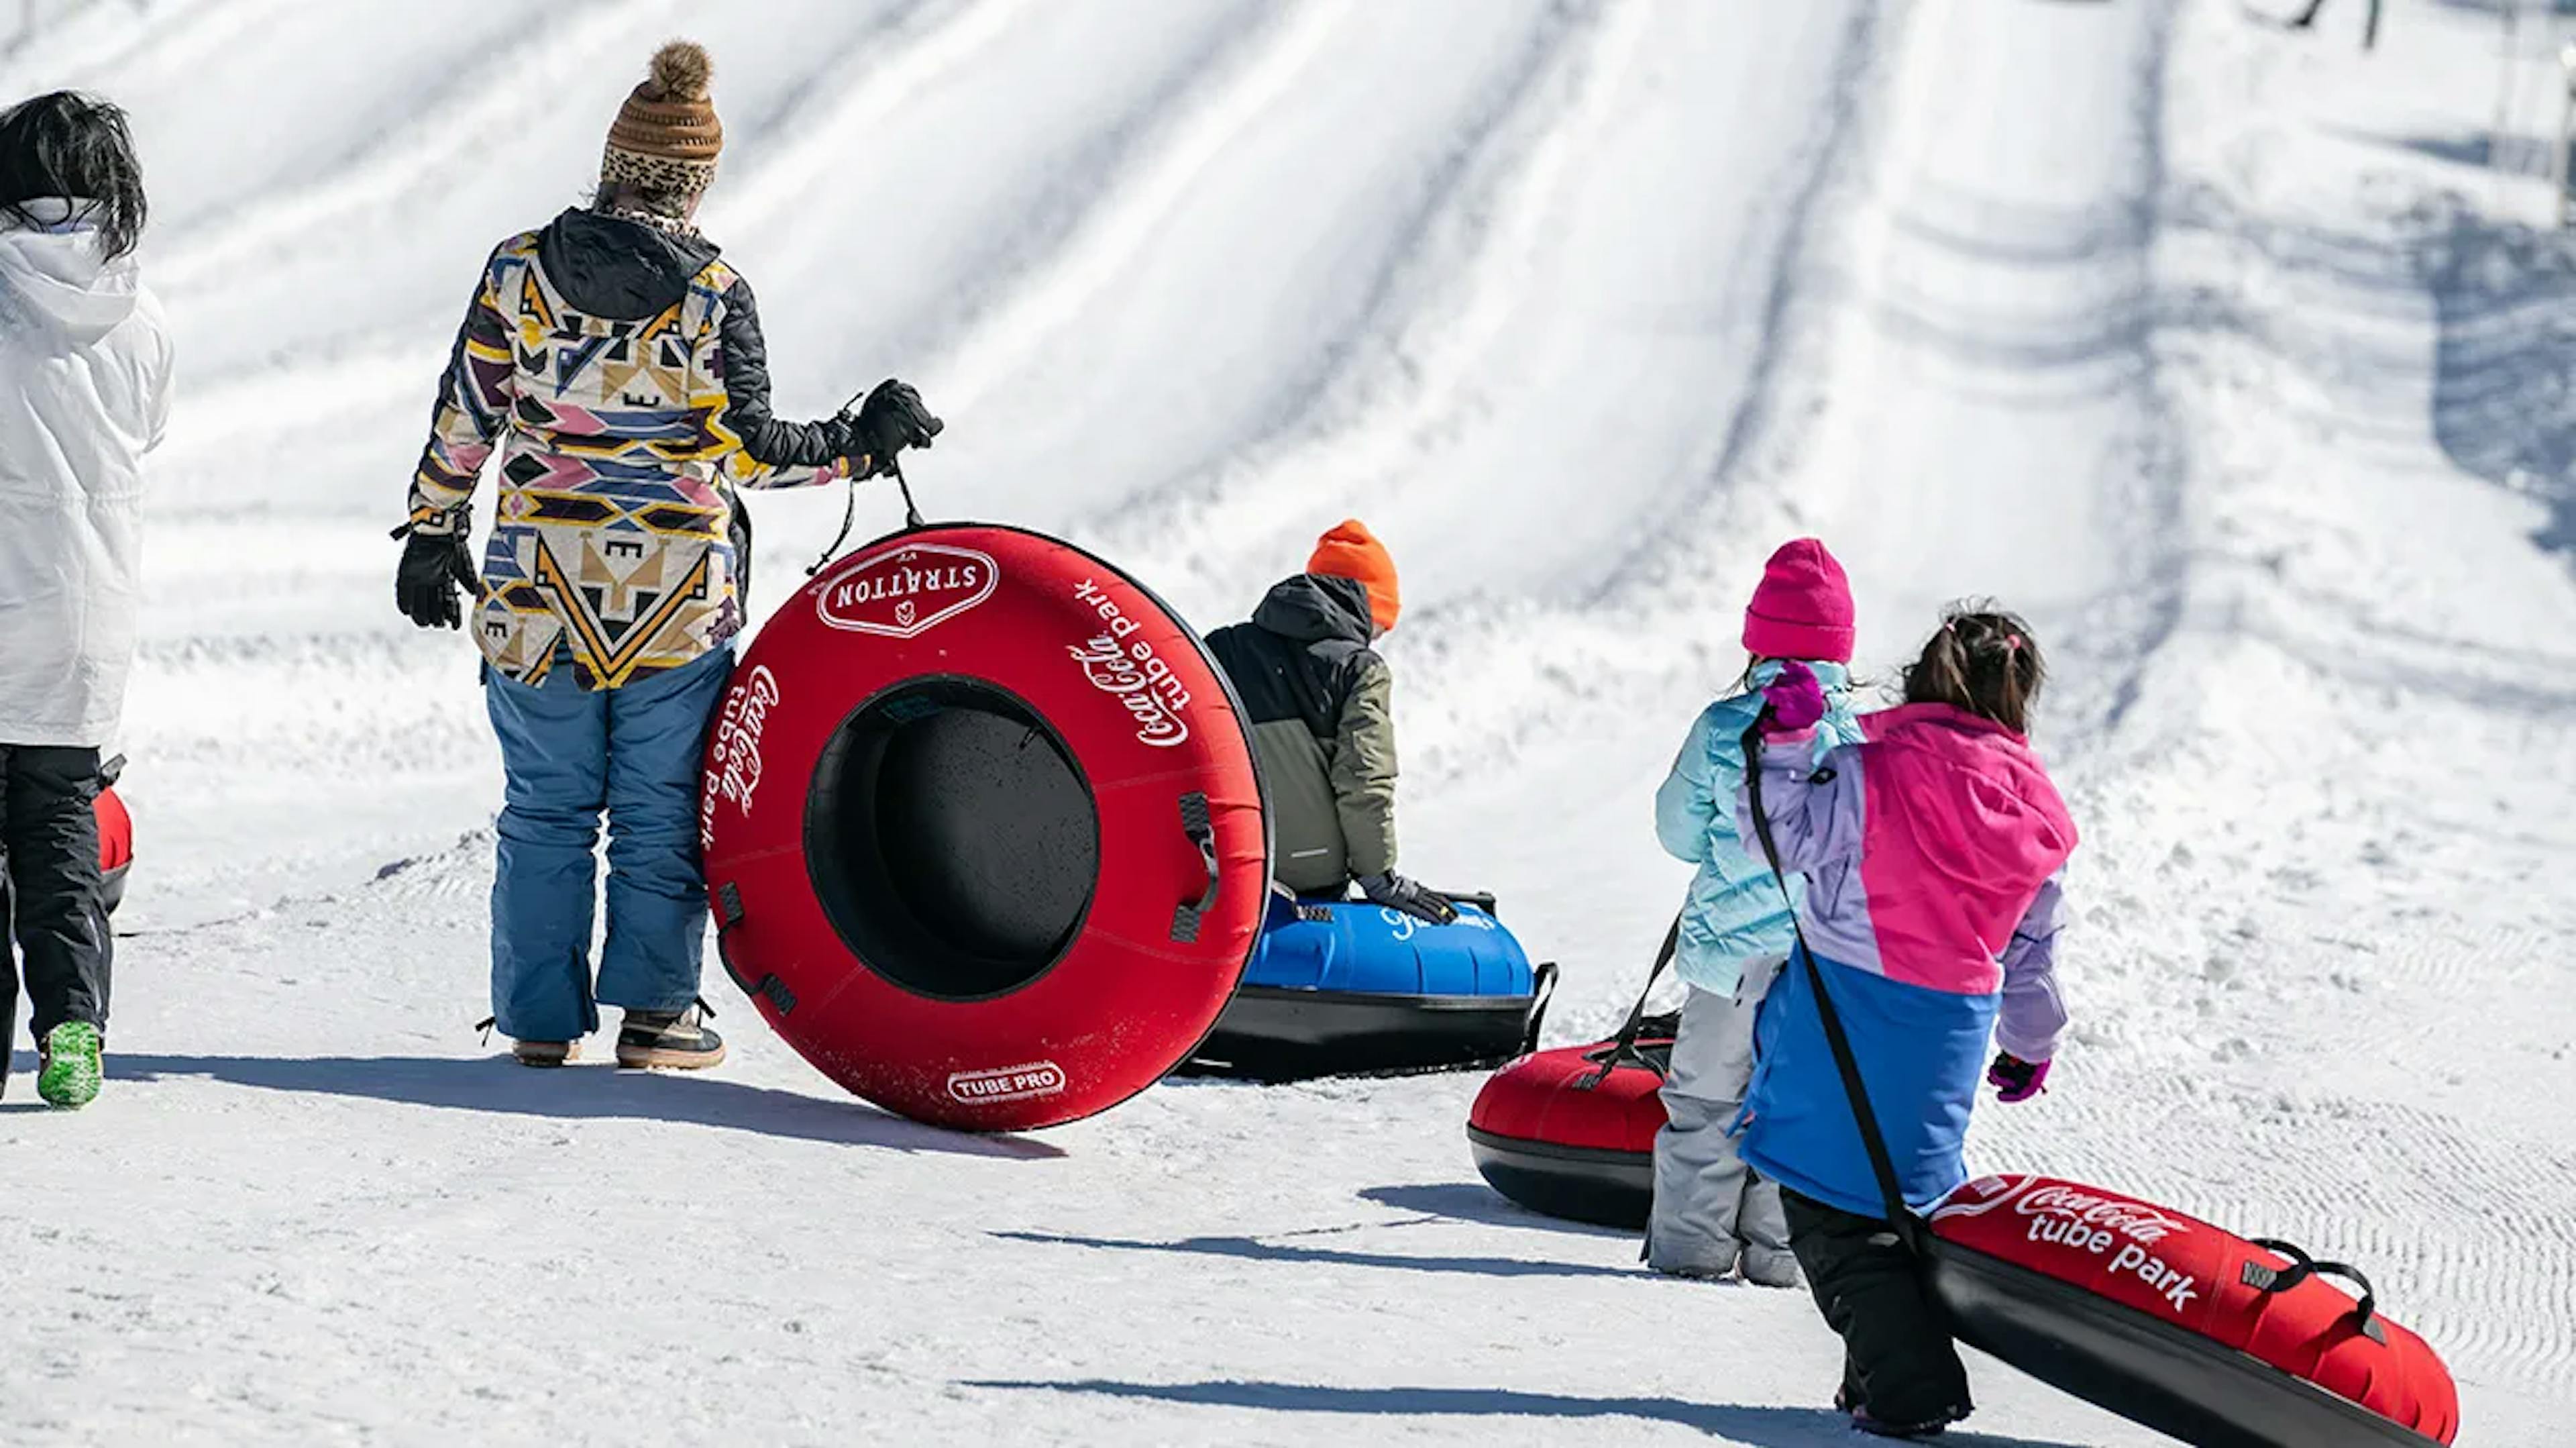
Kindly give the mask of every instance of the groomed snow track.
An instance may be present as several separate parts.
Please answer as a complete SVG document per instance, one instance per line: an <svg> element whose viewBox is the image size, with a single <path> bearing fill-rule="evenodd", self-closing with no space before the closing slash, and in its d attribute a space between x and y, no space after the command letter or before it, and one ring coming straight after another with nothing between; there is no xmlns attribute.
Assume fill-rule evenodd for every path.
<svg viewBox="0 0 2576 1448"><path fill-rule="evenodd" d="M2561 342L2528 296L2576 272L2538 202L2452 160L2492 111L2497 20L2475 6L2393 0L2378 55L2263 25L2235 0L1446 0L817 0L365 6L310 0L93 0L0 45L0 98L75 83L131 104L155 190L147 265L178 327L186 389L155 494L146 635L122 750L148 864L127 898L109 1092L76 1118L0 1106L0 1409L11 1443L633 1438L767 1441L1694 1442L1830 1445L1836 1348L1801 1297L1648 1280L1627 1237L1547 1225L1477 1186L1459 1134L1476 1078L1160 1087L1102 1119L1033 1139L948 1137L850 1103L739 1010L724 1009L736 1062L710 1081L516 1071L478 1045L495 764L463 642L410 631L389 607L393 522L457 311L488 247L580 197L610 111L657 40L686 31L713 47L730 145L706 223L762 293L782 413L811 414L900 371L953 425L911 472L930 512L1041 526L1125 564L1203 626L1240 613L1334 519L1365 516L1404 564L1408 617L1396 635L1409 872L1502 895L1531 949L1566 963L1550 1039L1598 1037L1624 1008L1681 885L1647 829L1648 797L1695 707L1734 676L1741 593L1781 537L1821 533L1859 584L1864 666L1882 679L1958 593L2027 609L2058 668L2042 738L2086 832L2064 965L2078 1030L2043 1102L1979 1114L1973 1162L2088 1178L2357 1263L2458 1371L2471 1448L2550 1443L2576 1406L2576 1020L2563 965L2576 934L2576 596L2544 411ZM2141 1445L2136 1430L1986 1366L1972 1444ZM760 497L763 577L795 578L841 499Z"/></svg>

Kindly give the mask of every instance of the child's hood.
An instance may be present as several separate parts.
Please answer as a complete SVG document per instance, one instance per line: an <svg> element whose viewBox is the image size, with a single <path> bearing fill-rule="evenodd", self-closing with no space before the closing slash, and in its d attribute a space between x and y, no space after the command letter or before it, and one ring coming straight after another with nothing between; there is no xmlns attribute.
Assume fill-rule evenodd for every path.
<svg viewBox="0 0 2576 1448"><path fill-rule="evenodd" d="M1866 761L1873 809L1882 790L1901 796L1909 807L1872 821L1908 830L1921 860L1965 889L2030 888L2056 871L2074 850L2079 835L2069 812L2027 740L1998 724L1948 705L1919 703L1873 713L1861 720L1873 748Z"/></svg>
<svg viewBox="0 0 2576 1448"><path fill-rule="evenodd" d="M1358 580L1331 575L1295 574L1274 585L1253 613L1253 624L1300 644L1336 638L1365 645L1371 641L1371 614L1367 590Z"/></svg>
<svg viewBox="0 0 2576 1448"><path fill-rule="evenodd" d="M67 215L62 226L13 227L0 231L0 288L15 305L48 320L82 344L94 343L131 317L138 308L141 290L140 270L132 256L102 259L95 230L68 222L72 204L56 203Z"/></svg>

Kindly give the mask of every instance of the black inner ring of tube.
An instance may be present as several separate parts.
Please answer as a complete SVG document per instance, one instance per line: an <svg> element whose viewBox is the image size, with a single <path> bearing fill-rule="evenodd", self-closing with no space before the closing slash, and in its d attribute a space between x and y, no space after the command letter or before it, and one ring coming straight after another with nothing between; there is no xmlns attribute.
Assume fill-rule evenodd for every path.
<svg viewBox="0 0 2576 1448"><path fill-rule="evenodd" d="M1052 968L1079 935L1100 874L1098 817L1090 787L1060 735L1024 701L982 680L938 676L905 681L867 700L838 728L822 755L809 788L805 832L809 871L827 917L854 954L873 971L910 992L943 1001L991 998L1023 988Z"/></svg>

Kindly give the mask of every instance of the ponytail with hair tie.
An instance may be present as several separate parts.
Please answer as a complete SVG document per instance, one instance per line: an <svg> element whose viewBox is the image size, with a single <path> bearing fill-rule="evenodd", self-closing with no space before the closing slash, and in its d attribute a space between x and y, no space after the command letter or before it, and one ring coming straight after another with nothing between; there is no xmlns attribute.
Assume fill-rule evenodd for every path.
<svg viewBox="0 0 2576 1448"><path fill-rule="evenodd" d="M2015 615L1985 606L1960 605L1950 607L1939 629L1903 676L1904 699L1909 703L1940 703L1988 719L2018 734L2027 733L2030 709L2045 678L2045 664L2027 625Z"/></svg>

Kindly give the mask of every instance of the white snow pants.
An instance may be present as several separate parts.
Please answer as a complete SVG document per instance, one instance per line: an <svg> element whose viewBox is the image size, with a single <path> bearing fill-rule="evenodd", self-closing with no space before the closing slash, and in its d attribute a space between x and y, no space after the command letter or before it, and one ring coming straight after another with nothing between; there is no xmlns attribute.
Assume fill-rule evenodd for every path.
<svg viewBox="0 0 2576 1448"><path fill-rule="evenodd" d="M1796 1281L1779 1186L1756 1176L1741 1160L1730 1127L1741 1108L1753 1068L1753 1031L1756 1012L1784 961L1750 962L1733 998L1693 987L1688 991L1661 1096L1669 1118L1654 1147L1655 1180L1646 1259L1654 1270L1694 1276L1725 1277L1741 1262L1748 1278Z"/></svg>

